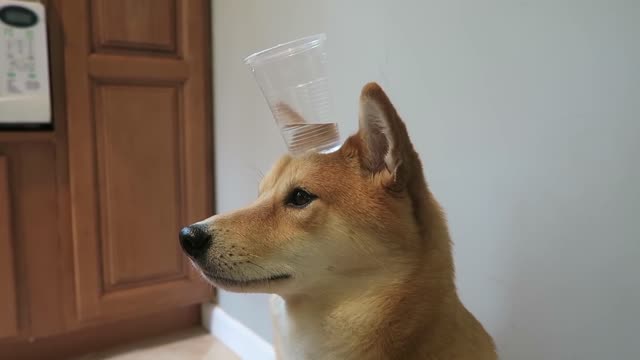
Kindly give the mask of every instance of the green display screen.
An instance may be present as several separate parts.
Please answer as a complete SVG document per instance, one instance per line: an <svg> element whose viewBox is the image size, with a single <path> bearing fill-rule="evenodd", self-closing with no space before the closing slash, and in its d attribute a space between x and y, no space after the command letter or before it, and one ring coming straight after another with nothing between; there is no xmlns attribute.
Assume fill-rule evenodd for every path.
<svg viewBox="0 0 640 360"><path fill-rule="evenodd" d="M18 6L7 6L0 9L0 20L5 23L11 26L18 27L28 27L32 26L36 24L38 20L37 15L32 11L26 8Z"/></svg>

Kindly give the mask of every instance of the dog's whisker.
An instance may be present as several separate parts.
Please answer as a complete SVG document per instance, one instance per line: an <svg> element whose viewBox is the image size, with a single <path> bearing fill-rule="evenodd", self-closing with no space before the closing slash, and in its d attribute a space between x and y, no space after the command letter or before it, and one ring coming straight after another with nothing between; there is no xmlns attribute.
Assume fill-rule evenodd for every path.
<svg viewBox="0 0 640 360"><path fill-rule="evenodd" d="M265 271L268 271L265 268L251 261L248 261L246 262L257 267Z"/></svg>

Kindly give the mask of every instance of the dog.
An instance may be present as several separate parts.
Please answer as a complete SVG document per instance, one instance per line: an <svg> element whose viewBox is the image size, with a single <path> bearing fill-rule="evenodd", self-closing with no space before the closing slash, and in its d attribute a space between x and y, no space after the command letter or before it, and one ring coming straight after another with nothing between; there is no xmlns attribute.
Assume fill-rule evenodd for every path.
<svg viewBox="0 0 640 360"><path fill-rule="evenodd" d="M309 153L299 156L284 155L260 183L258 199L251 206L229 213L217 215L181 229L180 242L185 252L207 280L219 288L235 292L256 292L278 294L273 309L276 331L276 353L281 359L456 359L492 360L498 357L493 340L480 323L464 306L458 297L455 283L451 241L443 211L427 186L420 159L409 138L406 127L388 97L377 83L369 83L363 87L360 97L359 130L345 141L339 150L329 153ZM293 122L299 115L289 110Z"/></svg>

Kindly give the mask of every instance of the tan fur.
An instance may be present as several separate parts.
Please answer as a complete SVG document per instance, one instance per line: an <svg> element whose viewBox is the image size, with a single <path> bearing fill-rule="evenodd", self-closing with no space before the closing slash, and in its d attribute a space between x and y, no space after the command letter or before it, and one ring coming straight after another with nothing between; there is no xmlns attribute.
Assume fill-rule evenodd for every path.
<svg viewBox="0 0 640 360"><path fill-rule="evenodd" d="M214 284L232 291L275 293L281 297L273 305L278 355L285 359L497 359L493 342L482 326L461 303L456 292L451 244L444 214L426 184L420 160L411 143L404 124L386 95L376 83L365 85L361 95L360 131L346 141L339 151L328 154L309 154L299 157L284 156L263 180L257 201L248 207L229 214L218 215L204 221L214 238L205 260L196 263ZM293 188L303 188L316 195L317 199L304 208L293 208L285 203ZM289 279L255 282L277 275L289 275Z"/></svg>

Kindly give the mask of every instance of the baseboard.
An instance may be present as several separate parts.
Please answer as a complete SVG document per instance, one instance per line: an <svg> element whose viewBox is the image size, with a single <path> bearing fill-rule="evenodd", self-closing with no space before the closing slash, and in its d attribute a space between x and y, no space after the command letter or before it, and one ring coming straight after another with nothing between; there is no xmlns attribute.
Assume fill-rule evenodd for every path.
<svg viewBox="0 0 640 360"><path fill-rule="evenodd" d="M273 346L247 327L232 317L219 307L213 304L202 304L202 325L214 336L242 359L251 360L275 360L275 354Z"/></svg>

